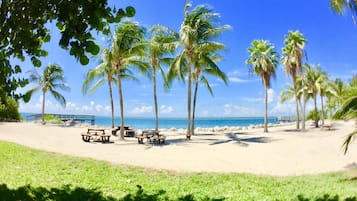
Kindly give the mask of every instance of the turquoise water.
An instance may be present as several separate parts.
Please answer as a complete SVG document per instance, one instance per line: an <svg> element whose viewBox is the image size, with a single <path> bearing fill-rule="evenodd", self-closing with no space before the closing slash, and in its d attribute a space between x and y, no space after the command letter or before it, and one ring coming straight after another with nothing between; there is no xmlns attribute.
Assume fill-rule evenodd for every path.
<svg viewBox="0 0 357 201"><path fill-rule="evenodd" d="M264 123L264 117L236 117L216 118L210 117L212 118L197 118L195 122L195 128L208 128L230 126L230 127L255 125ZM138 129L153 129L155 126L155 118L131 117L126 117L125 120L125 125L129 125L133 128ZM176 128L178 129L187 127L187 122L186 118L159 118L159 128L164 129ZM95 125L109 127L111 126L111 117L105 116L95 116ZM278 123L277 117L268 117L268 123ZM25 121L29 115L34 115L29 113L21 113ZM115 121L115 126L118 126L120 123L120 118L116 116Z"/></svg>
<svg viewBox="0 0 357 201"><path fill-rule="evenodd" d="M264 117L237 117L235 118L197 118L195 122L195 127L207 128L229 126L246 126L260 124L264 123ZM139 118L129 117L125 119L125 125L129 125L134 128L141 129L151 129L155 127L155 118ZM174 128L187 128L187 119L183 118L159 118L159 128L165 129ZM106 117L96 116L95 124L101 126L106 126L111 127L111 117ZM271 117L267 119L269 123L278 123L277 117ZM120 118L115 118L115 125L120 125Z"/></svg>

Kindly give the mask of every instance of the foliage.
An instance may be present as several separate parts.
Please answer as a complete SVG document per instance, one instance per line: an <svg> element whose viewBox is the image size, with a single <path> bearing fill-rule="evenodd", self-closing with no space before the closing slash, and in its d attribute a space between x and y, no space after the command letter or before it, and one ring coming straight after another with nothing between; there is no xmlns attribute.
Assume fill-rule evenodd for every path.
<svg viewBox="0 0 357 201"><path fill-rule="evenodd" d="M47 121L55 121L59 123L62 123L62 120L61 119L57 117L52 115L47 114L44 116L44 120Z"/></svg>
<svg viewBox="0 0 357 201"><path fill-rule="evenodd" d="M355 23L356 23L357 9L357 1L355 0L331 0L329 1L330 7L336 14L345 14L346 12L346 8L350 10L352 18L354 22Z"/></svg>
<svg viewBox="0 0 357 201"><path fill-rule="evenodd" d="M10 97L3 93L0 97L0 121L19 120L21 119L21 117L18 111L18 106L19 108L17 101L11 97Z"/></svg>
<svg viewBox="0 0 357 201"><path fill-rule="evenodd" d="M312 120L316 121L317 120L317 121L321 120L321 110L317 110L317 115L315 111L316 110L312 110L307 114L306 119L308 120ZM324 117L326 120L327 116L327 112L325 111L324 111ZM317 119L316 118L317 116Z"/></svg>
<svg viewBox="0 0 357 201"><path fill-rule="evenodd" d="M334 118L351 119L355 119L356 122L357 120L357 77L355 74L352 79L350 83L345 89L343 92L343 102L341 108L334 114ZM349 145L357 135L357 130L356 130L349 134L348 134L343 144L345 154L347 153Z"/></svg>
<svg viewBox="0 0 357 201"><path fill-rule="evenodd" d="M29 82L25 79L19 78L14 78L16 74L21 73L21 67L17 65L13 67L10 61L10 57L16 58L24 61L26 55L30 58L33 65L37 67L41 66L40 57L47 56L48 53L41 48L43 44L49 42L51 38L47 23L55 22L57 27L61 34L61 38L59 42L59 46L64 49L69 50L70 55L72 55L84 65L89 63L88 54L98 54L99 48L92 35L96 31L105 34L109 34L109 23L120 22L122 17L131 17L135 15L135 9L130 6L124 9L109 8L107 0L93 0L89 2L87 0L71 1L54 0L42 1L34 1L26 0L20 1L2 0L0 7L0 67L0 86L10 96L14 97L15 99L22 98L24 94L16 94L16 88L25 86Z"/></svg>
<svg viewBox="0 0 357 201"><path fill-rule="evenodd" d="M349 179L344 173L335 173L316 175L283 177L259 176L249 174L187 173L179 173L128 166L118 166L105 162L72 157L35 150L11 143L0 142L0 161L2 161L0 168L0 200L36 200L40 201L51 200L80 200L131 201L137 200L148 201L160 200L171 201L177 200L186 201L208 201L219 200L232 201L238 200L242 201L261 200L271 201L282 200L320 201L329 200L337 201L342 200L356 201L357 182Z"/></svg>

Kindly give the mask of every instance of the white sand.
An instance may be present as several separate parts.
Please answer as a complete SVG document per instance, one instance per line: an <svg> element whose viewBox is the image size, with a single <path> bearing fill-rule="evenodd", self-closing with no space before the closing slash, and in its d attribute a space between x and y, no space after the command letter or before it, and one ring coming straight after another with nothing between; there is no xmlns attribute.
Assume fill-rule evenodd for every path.
<svg viewBox="0 0 357 201"><path fill-rule="evenodd" d="M124 164L183 172L242 172L266 175L293 175L312 174L344 170L348 167L357 167L357 141L352 142L348 154L344 155L341 147L344 137L355 128L354 122L344 122L340 121L334 123L335 130L322 131L318 128L308 128L307 132L296 132L293 125L269 128L269 133L263 133L262 128L224 132L201 132L197 135L192 137L192 141L185 141L185 134L177 132L162 132L168 137L165 145L138 144L135 138L127 138L124 142L113 136L110 138L113 143L105 144L97 142L86 143L82 141L80 133L85 132L87 128L54 126L29 123L0 123L0 140L13 142L33 148L75 156L86 157L107 161L116 164Z"/></svg>

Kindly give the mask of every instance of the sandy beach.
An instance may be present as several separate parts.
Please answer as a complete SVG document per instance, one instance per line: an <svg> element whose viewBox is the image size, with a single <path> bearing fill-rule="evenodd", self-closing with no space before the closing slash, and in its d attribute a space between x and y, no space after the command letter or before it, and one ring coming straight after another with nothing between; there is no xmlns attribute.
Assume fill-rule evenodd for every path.
<svg viewBox="0 0 357 201"><path fill-rule="evenodd" d="M136 138L127 138L123 141L114 136L110 137L111 143L89 142L83 142L79 133L86 132L87 127L69 127L54 125L43 125L32 123L0 123L0 140L12 142L41 150L107 161L114 164L122 164L181 172L192 172L251 173L261 175L280 175L278 176L313 174L346 170L352 168L357 168L357 141L352 142L348 153L344 156L341 146L345 136L355 128L355 121L338 121L333 123L333 130L322 130L318 128L307 127L307 132L296 131L293 124L268 128L270 133L263 133L263 128L246 129L242 130L224 129L215 132L207 130L198 132L190 141L185 141L185 132L168 130L160 132L168 137L164 145L153 145L148 143L138 144Z"/></svg>

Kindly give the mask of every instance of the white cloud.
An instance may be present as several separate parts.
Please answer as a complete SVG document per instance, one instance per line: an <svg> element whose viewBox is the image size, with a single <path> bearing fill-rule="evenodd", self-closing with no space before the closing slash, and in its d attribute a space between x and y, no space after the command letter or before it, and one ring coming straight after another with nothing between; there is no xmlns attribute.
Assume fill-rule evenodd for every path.
<svg viewBox="0 0 357 201"><path fill-rule="evenodd" d="M225 104L223 107L223 115L228 116L256 116L258 114L256 109L254 108L243 107L243 106L231 104Z"/></svg>
<svg viewBox="0 0 357 201"><path fill-rule="evenodd" d="M47 113L76 114L95 114L100 113L104 115L108 114L109 115L111 111L110 106L104 106L100 104L97 104L93 101L90 102L89 105L80 105L73 102L69 101L66 103L66 107L64 107L58 103L54 103L50 100L46 100L45 107L45 112ZM36 101L35 101L28 103L24 103L20 102L20 111L24 112L39 113L41 112L42 108L42 96Z"/></svg>
<svg viewBox="0 0 357 201"><path fill-rule="evenodd" d="M137 114L135 115L140 114L149 113L153 111L153 107L151 106L143 106L139 107L135 107L132 111L131 113L133 114Z"/></svg>
<svg viewBox="0 0 357 201"><path fill-rule="evenodd" d="M271 88L267 90L268 98L268 103L271 103L277 101L277 97L278 97L276 93L273 89L271 89ZM264 95L261 96L263 97L257 98L244 98L244 100L250 103L264 103L265 99L264 101Z"/></svg>
<svg viewBox="0 0 357 201"><path fill-rule="evenodd" d="M164 114L168 114L173 112L174 111L172 106L161 105L160 108L160 113Z"/></svg>
<svg viewBox="0 0 357 201"><path fill-rule="evenodd" d="M276 100L277 96L274 90L270 88L270 89L267 90L268 98L268 103L270 103Z"/></svg>
<svg viewBox="0 0 357 201"><path fill-rule="evenodd" d="M244 83L249 81L247 80L246 80L236 77L228 77L228 79L230 82L237 83Z"/></svg>

